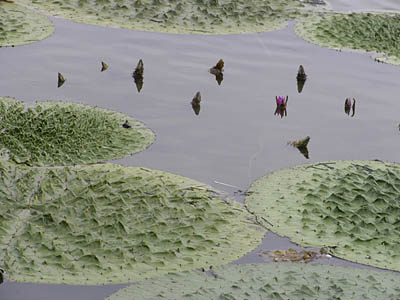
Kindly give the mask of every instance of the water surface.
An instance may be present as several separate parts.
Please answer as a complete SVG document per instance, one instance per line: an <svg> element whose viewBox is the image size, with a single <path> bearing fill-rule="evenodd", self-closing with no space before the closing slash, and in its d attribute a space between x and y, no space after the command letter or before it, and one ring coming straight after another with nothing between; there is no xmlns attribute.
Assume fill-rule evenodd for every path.
<svg viewBox="0 0 400 300"><path fill-rule="evenodd" d="M128 166L142 166L172 172L204 182L233 196L238 189L245 190L251 182L271 171L304 163L343 159L376 159L397 161L400 144L399 119L400 67L375 62L366 54L348 53L325 49L305 42L295 35L291 25L285 29L269 33L218 36L161 34L100 27L51 18L56 27L56 34L45 40L31 45L0 49L0 95L12 96L27 102L49 99L75 101L123 112L146 123L157 135L155 143L145 151L114 162ZM0 285L0 300L15 300L74 299L78 300L103 299L121 286L91 287L7 283ZM262 261L256 254L262 250L295 247L286 239L270 234L260 248L238 262ZM306 159L299 151L287 145L288 141L301 139L308 135L312 138L309 144L310 159ZM138 93L131 75L139 59L144 59L144 88ZM225 62L225 76L220 86L208 71L222 57ZM289 96L286 117L275 116L275 96ZM301 94L297 92L296 75L299 64L304 66L308 78ZM344 113L344 104L346 97L356 98L356 110L353 118ZM197 90L202 94L200 115L195 115L190 103ZM57 88L57 71L68 79L61 88ZM102 59L110 66L106 72L100 72ZM395 5L395 1L386 0L378 8ZM226 183L237 188L219 184L214 181ZM332 1L333 6L346 2ZM336 264L349 264L335 259ZM244 201L239 195L235 200ZM371 5L378 2L370 0Z"/></svg>

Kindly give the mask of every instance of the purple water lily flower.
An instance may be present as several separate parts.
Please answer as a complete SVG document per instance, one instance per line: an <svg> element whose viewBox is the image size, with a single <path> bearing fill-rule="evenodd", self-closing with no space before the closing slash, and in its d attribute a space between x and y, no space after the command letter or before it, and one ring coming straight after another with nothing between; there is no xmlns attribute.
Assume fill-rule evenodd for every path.
<svg viewBox="0 0 400 300"><path fill-rule="evenodd" d="M276 96L276 109L274 115L278 115L277 114L281 116L281 119L283 116L287 116L287 111L286 109L288 100L288 96L286 96L286 98L280 96Z"/></svg>

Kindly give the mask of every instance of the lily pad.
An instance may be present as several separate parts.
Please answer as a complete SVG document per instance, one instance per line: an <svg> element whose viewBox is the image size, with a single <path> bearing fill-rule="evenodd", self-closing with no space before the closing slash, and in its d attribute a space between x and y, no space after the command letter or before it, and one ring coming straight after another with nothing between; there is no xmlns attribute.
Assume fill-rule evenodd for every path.
<svg viewBox="0 0 400 300"><path fill-rule="evenodd" d="M142 300L159 299L194 299L198 300L221 299L231 300L256 299L286 299L290 300L317 299L398 299L400 295L398 284L400 276L393 273L352 268L336 267L325 265L305 265L285 263L248 264L228 265L214 269L210 272L193 271L176 274L171 274L154 279L144 281L120 290L106 300L131 300L138 299L138 294Z"/></svg>
<svg viewBox="0 0 400 300"><path fill-rule="evenodd" d="M100 1L74 0L65 1L55 0L39 0L33 1L21 0L21 2L39 9L48 14L61 17L75 21L106 26L128 28L128 29L176 33L221 34L251 32L259 32L277 29L284 27L287 20L292 19L299 14L299 9L305 6L296 0L255 0L251 1L243 0L177 0L173 1L159 0L104 0Z"/></svg>
<svg viewBox="0 0 400 300"><path fill-rule="evenodd" d="M27 44L39 41L51 35L54 31L54 27L50 20L47 17L32 10L13 3L0 2L0 46L10 46Z"/></svg>
<svg viewBox="0 0 400 300"><path fill-rule="evenodd" d="M303 246L318 247L325 247L330 254L352 261L378 267L400 271L400 221L399 217L400 207L399 195L400 191L400 166L396 164L377 161L334 161L323 163L302 165L274 172L259 179L251 185L246 201L249 210L257 215L260 222L278 234L290 237L292 241Z"/></svg>
<svg viewBox="0 0 400 300"><path fill-rule="evenodd" d="M258 246L266 230L251 220L251 216L241 205L229 202L210 187L188 178L160 171L137 167L125 167L109 164L74 167L25 167L0 159L0 268L4 269L12 281L78 284L100 284L138 281L161 274L224 264L236 259Z"/></svg>
<svg viewBox="0 0 400 300"><path fill-rule="evenodd" d="M377 58L377 60L398 65L400 64L400 45L398 39L400 35L400 14L386 13L352 13L348 14L342 13L328 13L321 16L312 15L297 22L295 30L298 35L307 41L324 47L336 49L345 49L347 48L372 52L376 52L384 56Z"/></svg>
<svg viewBox="0 0 400 300"><path fill-rule="evenodd" d="M90 163L119 158L146 149L154 140L153 132L140 123L123 114L82 104L61 102L38 102L34 107L28 107L22 102L7 98L0 98L0 126L1 130L0 141L0 150L7 151L10 159L18 163L41 166L46 165L68 165ZM132 126L128 129L122 128L123 124L127 119Z"/></svg>

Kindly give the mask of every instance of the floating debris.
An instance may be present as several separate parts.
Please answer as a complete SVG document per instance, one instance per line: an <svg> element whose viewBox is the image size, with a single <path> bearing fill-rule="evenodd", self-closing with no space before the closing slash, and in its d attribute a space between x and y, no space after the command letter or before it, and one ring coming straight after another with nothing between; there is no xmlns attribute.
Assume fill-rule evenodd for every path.
<svg viewBox="0 0 400 300"><path fill-rule="evenodd" d="M274 262L281 262L279 261L286 262L302 262L307 263L320 258L323 256L320 252L312 250L308 251L304 250L299 251L299 252L291 248L287 250L264 251L259 254L261 256L267 256L273 259Z"/></svg>
<svg viewBox="0 0 400 300"><path fill-rule="evenodd" d="M287 108L288 96L286 96L286 98L279 96L278 98L276 95L276 109L274 115L280 115L282 119L283 116L287 116Z"/></svg>
<svg viewBox="0 0 400 300"><path fill-rule="evenodd" d="M127 119L124 124L121 126L124 128L131 128L132 127L128 121Z"/></svg>
<svg viewBox="0 0 400 300"><path fill-rule="evenodd" d="M309 159L309 152L307 147L310 140L310 136L307 136L306 138L296 141L289 142L288 144L292 146L297 148L305 157L307 159Z"/></svg>
<svg viewBox="0 0 400 300"><path fill-rule="evenodd" d="M60 73L58 73L58 88L62 86L66 80L62 74Z"/></svg>
<svg viewBox="0 0 400 300"><path fill-rule="evenodd" d="M103 60L101 63L102 66L101 71L102 72L108 69L109 65L108 67L108 63L107 65Z"/></svg>
<svg viewBox="0 0 400 300"><path fill-rule="evenodd" d="M345 112L348 115L350 115L350 110L352 110L351 118L352 117L354 117L355 113L355 103L356 101L353 97L353 103L352 103L350 98L346 98L345 103L345 108L344 106Z"/></svg>

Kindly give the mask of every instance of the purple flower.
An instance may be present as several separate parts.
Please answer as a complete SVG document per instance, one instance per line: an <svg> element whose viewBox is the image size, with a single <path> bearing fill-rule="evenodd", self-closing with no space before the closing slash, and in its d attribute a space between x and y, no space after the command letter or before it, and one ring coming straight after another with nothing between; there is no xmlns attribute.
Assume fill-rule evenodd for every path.
<svg viewBox="0 0 400 300"><path fill-rule="evenodd" d="M288 96L286 96L286 98L279 96L280 97L276 97L276 102L277 106L283 107L287 107L286 106L288 100Z"/></svg>
<svg viewBox="0 0 400 300"><path fill-rule="evenodd" d="M287 116L287 113L286 108L288 100L288 96L286 96L286 98L280 96L276 96L276 109L274 115L280 115L282 119L283 116Z"/></svg>

